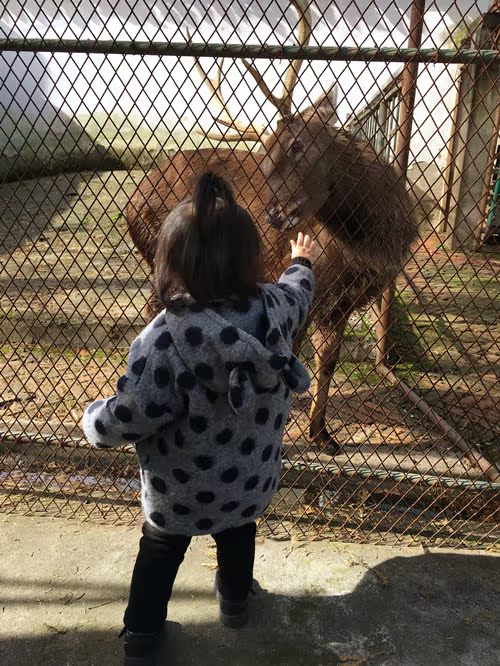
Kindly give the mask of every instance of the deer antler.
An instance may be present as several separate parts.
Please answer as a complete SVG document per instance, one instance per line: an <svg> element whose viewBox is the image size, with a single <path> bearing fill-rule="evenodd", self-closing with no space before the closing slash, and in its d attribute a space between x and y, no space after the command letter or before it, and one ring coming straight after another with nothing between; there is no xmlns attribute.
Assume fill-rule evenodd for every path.
<svg viewBox="0 0 500 666"><path fill-rule="evenodd" d="M285 73L284 90L281 97L277 97L271 92L258 71L252 64L245 60L242 61L244 65L256 82L260 90L278 111L281 117L285 116L291 113L293 92L297 82L299 73L303 63L303 60L295 60L291 62ZM290 0L298 13L298 25L299 33L298 46L301 48L308 45L312 30L311 23L311 0Z"/></svg>
<svg viewBox="0 0 500 666"><path fill-rule="evenodd" d="M224 133L212 132L205 135L209 138L229 142L244 141L263 142L268 134L265 126L251 123L245 123L233 118L229 112L221 90L221 83L224 59L217 60L217 75L211 79L200 63L199 58L195 58L195 66L203 82L209 90L219 110L218 115L212 114L215 122L236 131L232 133ZM303 60L296 60L291 62L285 74L283 95L279 97L270 91L262 76L254 66L254 65L243 59L244 66L254 79L258 87L264 95L274 106L282 117L291 113L293 91L295 87ZM310 0L290 0L298 13L299 41L299 46L306 46L309 42L311 31L311 19ZM188 41L192 40L188 31Z"/></svg>

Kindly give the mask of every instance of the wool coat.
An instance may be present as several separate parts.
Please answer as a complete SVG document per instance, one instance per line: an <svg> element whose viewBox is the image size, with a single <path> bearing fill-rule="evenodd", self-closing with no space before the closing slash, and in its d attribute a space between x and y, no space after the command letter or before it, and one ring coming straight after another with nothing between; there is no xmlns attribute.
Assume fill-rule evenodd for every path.
<svg viewBox="0 0 500 666"><path fill-rule="evenodd" d="M250 522L263 513L275 493L280 478L282 439L293 392L305 392L310 386L308 371L291 352L292 339L304 325L314 296L314 275L307 260L297 259L283 274L277 284L262 284L257 297L232 303L201 307L186 296L179 297L179 307L169 308L157 315L131 345L126 374L118 379L116 396L94 402L86 409L82 423L86 439L97 448L105 448L135 443L140 467L142 507L147 521L171 534L189 535L212 534Z"/></svg>

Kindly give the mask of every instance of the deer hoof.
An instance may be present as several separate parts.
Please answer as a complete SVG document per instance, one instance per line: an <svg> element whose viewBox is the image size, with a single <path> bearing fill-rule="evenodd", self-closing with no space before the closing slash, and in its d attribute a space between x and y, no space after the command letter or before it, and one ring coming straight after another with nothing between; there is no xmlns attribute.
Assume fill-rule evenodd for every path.
<svg viewBox="0 0 500 666"><path fill-rule="evenodd" d="M315 445L323 452L327 453L333 456L339 454L342 450L341 446L331 435L325 427L317 434L310 434L310 441Z"/></svg>

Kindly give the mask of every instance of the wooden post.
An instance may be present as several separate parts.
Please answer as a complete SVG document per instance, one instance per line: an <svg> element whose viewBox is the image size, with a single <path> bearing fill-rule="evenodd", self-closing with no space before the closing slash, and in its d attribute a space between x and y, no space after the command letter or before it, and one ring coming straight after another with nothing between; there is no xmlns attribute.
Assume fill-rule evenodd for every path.
<svg viewBox="0 0 500 666"><path fill-rule="evenodd" d="M396 146L396 167L399 171L400 177L405 179L408 167L415 100L417 86L418 68L418 62L411 62L406 63L403 70L402 81L401 101L399 113L399 123ZM391 309L395 294L395 285L393 282L385 291L382 296L380 310L380 317L376 327L377 333L377 366L388 363L389 340L388 334L391 324ZM425 0L414 0L411 10L408 48L420 49L424 20Z"/></svg>

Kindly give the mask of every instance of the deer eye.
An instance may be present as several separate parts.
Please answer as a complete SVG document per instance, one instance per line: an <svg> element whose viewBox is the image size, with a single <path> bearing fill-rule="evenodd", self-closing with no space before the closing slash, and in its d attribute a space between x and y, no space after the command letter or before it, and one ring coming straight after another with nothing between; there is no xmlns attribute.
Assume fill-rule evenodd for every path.
<svg viewBox="0 0 500 666"><path fill-rule="evenodd" d="M296 140L292 143L291 148L292 153L297 154L303 151L303 145L301 141Z"/></svg>

